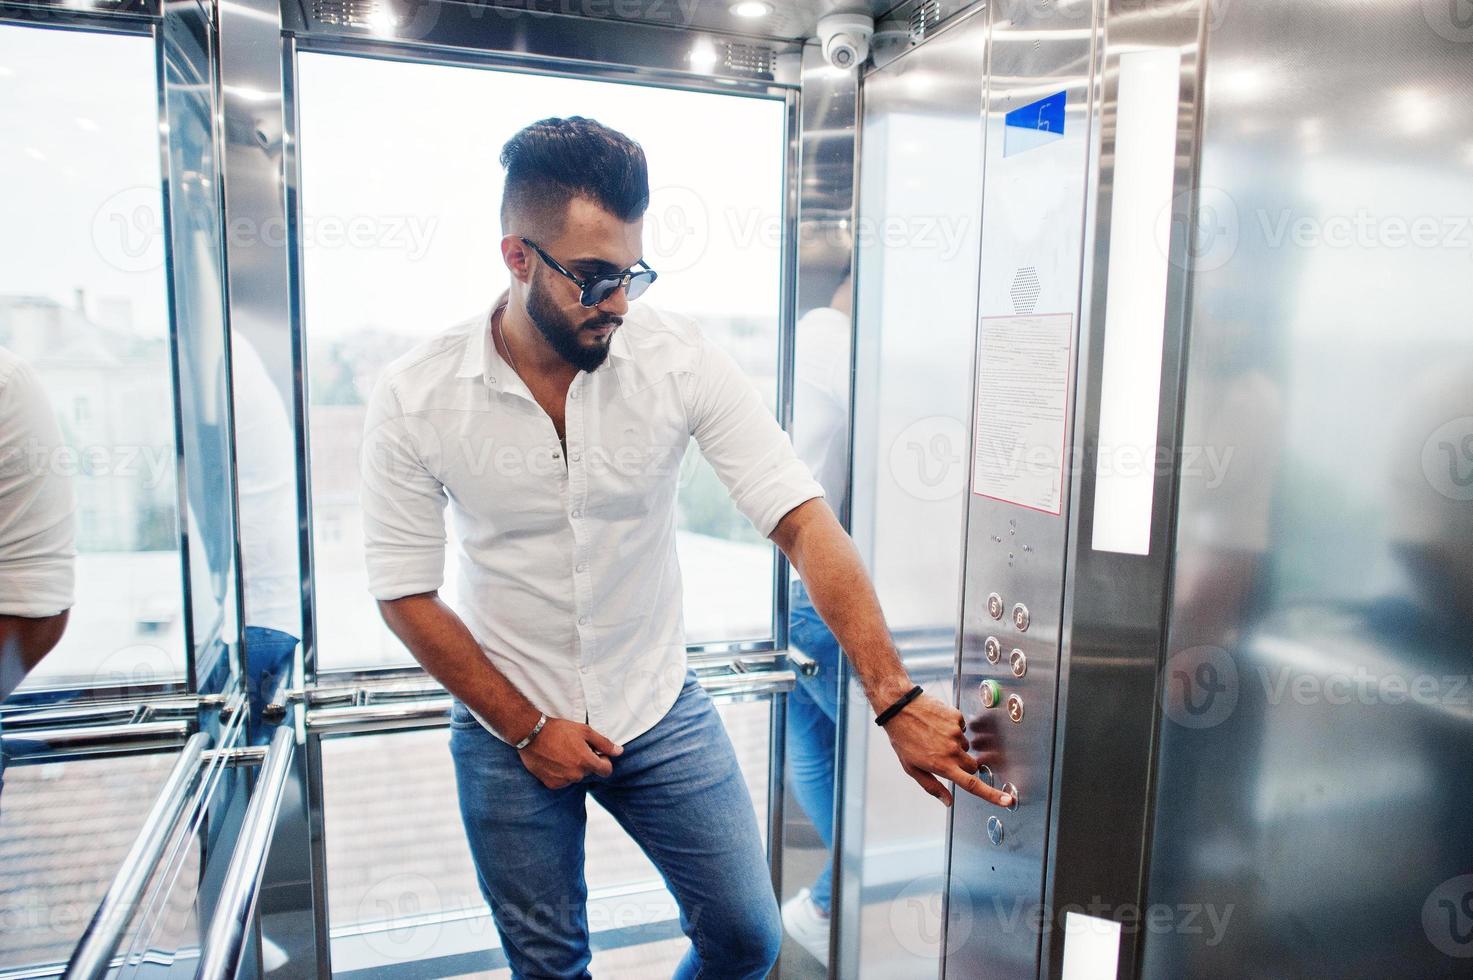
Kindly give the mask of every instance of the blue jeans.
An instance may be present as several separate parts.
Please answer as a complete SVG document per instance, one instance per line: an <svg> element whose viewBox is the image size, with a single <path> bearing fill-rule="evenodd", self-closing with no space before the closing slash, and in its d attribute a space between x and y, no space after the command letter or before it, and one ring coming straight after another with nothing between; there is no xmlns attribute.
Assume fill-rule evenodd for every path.
<svg viewBox="0 0 1473 980"><path fill-rule="evenodd" d="M817 662L817 672L812 675L799 674L797 686L789 696L786 731L788 769L797 801L814 825L831 856L811 889L811 899L824 913L830 911L831 897L836 725L840 654L838 641L816 612L801 581L793 580L790 591L789 643Z"/></svg>
<svg viewBox="0 0 1473 980"><path fill-rule="evenodd" d="M584 872L586 797L591 794L649 855L679 904L681 927L693 944L674 973L677 978L762 978L777 959L782 933L769 871L751 800L720 716L691 673L675 704L652 729L625 743L609 777L591 776L557 791L546 788L525 768L517 751L485 730L459 701L452 706L450 748L455 767L460 807L478 877L515 978L589 978L590 953Z"/></svg>
<svg viewBox="0 0 1473 980"><path fill-rule="evenodd" d="M265 723L262 717L264 709L271 701L284 681L289 680L298 638L287 633L266 627L247 626L244 639L247 668L246 686L250 707L247 744L254 745L268 744L276 725Z"/></svg>

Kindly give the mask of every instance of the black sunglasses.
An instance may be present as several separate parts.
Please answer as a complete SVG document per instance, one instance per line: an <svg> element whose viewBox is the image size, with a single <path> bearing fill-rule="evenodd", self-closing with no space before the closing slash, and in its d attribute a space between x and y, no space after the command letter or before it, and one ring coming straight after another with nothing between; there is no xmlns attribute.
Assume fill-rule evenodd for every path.
<svg viewBox="0 0 1473 980"><path fill-rule="evenodd" d="M580 304L589 308L599 305L620 288L625 288L627 297L631 301L639 297L657 277L657 273L641 259L635 264L644 268L637 271L633 266L621 272L583 278L572 273L554 259L536 243L526 237L520 237L522 242L533 249L548 265L580 288Z"/></svg>

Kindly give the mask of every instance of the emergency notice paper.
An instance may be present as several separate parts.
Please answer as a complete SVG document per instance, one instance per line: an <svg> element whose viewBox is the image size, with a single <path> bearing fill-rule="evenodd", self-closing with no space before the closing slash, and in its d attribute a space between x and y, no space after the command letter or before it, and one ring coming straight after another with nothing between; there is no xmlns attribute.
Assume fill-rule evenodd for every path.
<svg viewBox="0 0 1473 980"><path fill-rule="evenodd" d="M1053 514L1061 513L1065 441L1073 331L1071 313L982 317L974 437L973 493Z"/></svg>

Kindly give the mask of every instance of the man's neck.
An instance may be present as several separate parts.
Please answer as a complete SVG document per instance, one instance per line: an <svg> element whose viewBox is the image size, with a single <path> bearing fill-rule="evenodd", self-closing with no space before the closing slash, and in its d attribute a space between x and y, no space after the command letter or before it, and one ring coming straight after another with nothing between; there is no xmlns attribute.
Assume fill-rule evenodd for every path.
<svg viewBox="0 0 1473 980"><path fill-rule="evenodd" d="M562 358L545 339L522 307L515 303L508 303L493 320L493 327L499 322L503 356L510 347L509 361L530 388L536 382L560 385L566 389L579 370Z"/></svg>

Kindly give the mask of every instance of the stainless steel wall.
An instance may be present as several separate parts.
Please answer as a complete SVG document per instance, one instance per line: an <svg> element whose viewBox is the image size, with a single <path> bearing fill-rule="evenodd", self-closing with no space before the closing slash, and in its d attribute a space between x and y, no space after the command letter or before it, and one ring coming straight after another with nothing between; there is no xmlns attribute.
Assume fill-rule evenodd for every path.
<svg viewBox="0 0 1473 980"><path fill-rule="evenodd" d="M1191 259L1190 350L1184 397L1183 447L1147 905L1171 909L1160 928L1144 929L1144 977L1467 977L1473 959L1473 788L1466 771L1473 745L1473 386L1473 121L1473 22L1459 18L1461 5L1403 0L1361 4L1247 1L1208 6L1196 237Z"/></svg>

